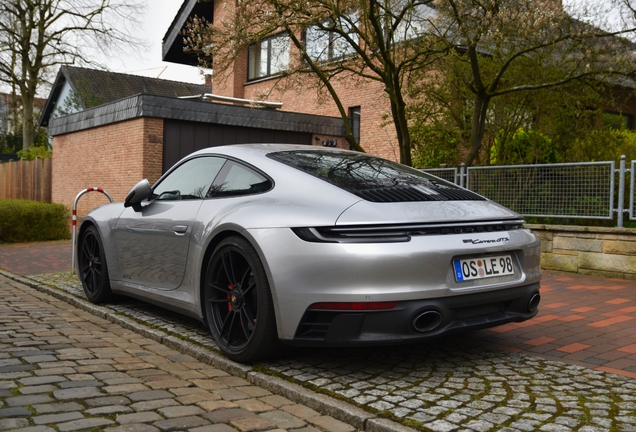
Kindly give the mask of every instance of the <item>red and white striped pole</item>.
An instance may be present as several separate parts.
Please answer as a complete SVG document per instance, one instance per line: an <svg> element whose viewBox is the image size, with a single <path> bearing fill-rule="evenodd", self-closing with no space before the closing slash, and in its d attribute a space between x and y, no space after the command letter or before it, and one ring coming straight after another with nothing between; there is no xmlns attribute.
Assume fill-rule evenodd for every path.
<svg viewBox="0 0 636 432"><path fill-rule="evenodd" d="M107 197L112 204L114 201L110 194L105 191L101 188L97 187L90 187L81 191L75 198L73 203L72 212L72 254L71 265L72 269L75 269L75 261L76 243L77 209L77 204L80 197L89 192L94 191L99 192L107 196Z"/></svg>

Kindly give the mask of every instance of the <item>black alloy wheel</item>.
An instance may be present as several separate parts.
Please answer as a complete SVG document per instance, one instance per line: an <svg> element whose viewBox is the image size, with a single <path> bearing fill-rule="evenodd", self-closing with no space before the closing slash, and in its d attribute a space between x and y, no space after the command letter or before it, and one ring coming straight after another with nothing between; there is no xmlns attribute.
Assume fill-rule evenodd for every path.
<svg viewBox="0 0 636 432"><path fill-rule="evenodd" d="M113 294L110 287L108 272L105 255L101 238L97 230L94 226L90 226L84 232L78 245L78 255L79 275L83 288L85 294L89 301L96 303L104 303L112 300Z"/></svg>
<svg viewBox="0 0 636 432"><path fill-rule="evenodd" d="M253 247L243 238L233 236L222 241L216 248L208 264L205 280L204 292L206 316L211 332L220 348L230 359L241 362L250 362L274 356L281 349L276 330L275 315L267 278L261 262Z"/></svg>

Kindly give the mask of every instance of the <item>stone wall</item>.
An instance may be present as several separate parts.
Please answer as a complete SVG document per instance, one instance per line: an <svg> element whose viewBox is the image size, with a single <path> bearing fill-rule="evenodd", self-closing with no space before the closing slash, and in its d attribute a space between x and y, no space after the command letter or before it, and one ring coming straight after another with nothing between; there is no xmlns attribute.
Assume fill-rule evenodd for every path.
<svg viewBox="0 0 636 432"><path fill-rule="evenodd" d="M636 279L636 229L622 228L586 227L554 225L537 225L529 224L527 225L542 241L542 257L541 265L543 269L563 271L625 279Z"/></svg>

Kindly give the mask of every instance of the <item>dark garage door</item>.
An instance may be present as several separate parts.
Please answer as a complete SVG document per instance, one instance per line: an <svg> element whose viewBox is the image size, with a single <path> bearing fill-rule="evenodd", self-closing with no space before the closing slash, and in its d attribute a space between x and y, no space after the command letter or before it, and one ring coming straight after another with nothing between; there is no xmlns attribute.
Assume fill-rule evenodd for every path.
<svg viewBox="0 0 636 432"><path fill-rule="evenodd" d="M311 145L312 134L296 132L223 125L172 120L166 119L164 123L164 140L163 173L181 159L193 152L205 148L233 144L262 143L279 143Z"/></svg>

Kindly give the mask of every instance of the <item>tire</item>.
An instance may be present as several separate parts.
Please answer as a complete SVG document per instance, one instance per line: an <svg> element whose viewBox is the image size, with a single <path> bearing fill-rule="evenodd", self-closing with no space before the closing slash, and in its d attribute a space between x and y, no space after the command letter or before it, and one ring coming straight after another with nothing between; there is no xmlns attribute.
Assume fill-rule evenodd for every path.
<svg viewBox="0 0 636 432"><path fill-rule="evenodd" d="M261 261L253 247L243 237L233 236L225 239L216 247L208 263L204 281L204 297L206 318L211 332L219 347L229 359L242 363L249 363L274 357L283 352L283 347L278 338L274 308L268 280Z"/></svg>
<svg viewBox="0 0 636 432"><path fill-rule="evenodd" d="M96 227L90 226L84 232L81 237L78 247L78 255L79 275L83 288L85 294L89 301L96 304L105 303L112 301L114 296L110 286L107 264L101 237Z"/></svg>

